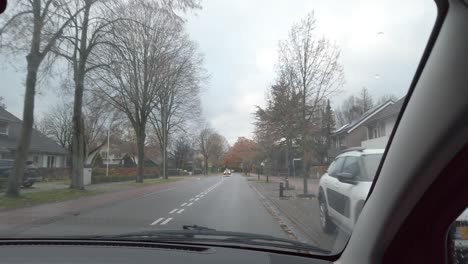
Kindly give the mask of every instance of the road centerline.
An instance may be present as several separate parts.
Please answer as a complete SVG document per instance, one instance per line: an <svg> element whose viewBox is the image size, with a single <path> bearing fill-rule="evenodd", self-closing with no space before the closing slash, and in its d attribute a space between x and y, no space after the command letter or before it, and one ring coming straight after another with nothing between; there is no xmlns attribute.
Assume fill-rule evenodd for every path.
<svg viewBox="0 0 468 264"><path fill-rule="evenodd" d="M164 218L162 217L158 219L151 223L150 225L155 225L162 221Z"/></svg>
<svg viewBox="0 0 468 264"><path fill-rule="evenodd" d="M167 219L161 223L161 225L165 225L173 219L174 218L169 218Z"/></svg>

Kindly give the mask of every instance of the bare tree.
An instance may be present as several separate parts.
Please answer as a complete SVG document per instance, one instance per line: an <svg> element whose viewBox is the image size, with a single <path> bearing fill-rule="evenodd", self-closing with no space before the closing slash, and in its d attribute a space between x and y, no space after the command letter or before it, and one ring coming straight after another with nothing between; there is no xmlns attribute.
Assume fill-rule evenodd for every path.
<svg viewBox="0 0 468 264"><path fill-rule="evenodd" d="M4 102L4 99L1 95L0 98L0 108L6 109L6 106Z"/></svg>
<svg viewBox="0 0 468 264"><path fill-rule="evenodd" d="M45 113L43 118L39 121L38 125L38 129L45 135L51 138L64 148L70 151L72 142L72 119L73 113L72 109L72 104L67 102L62 102L52 107Z"/></svg>
<svg viewBox="0 0 468 264"><path fill-rule="evenodd" d="M228 149L228 143L224 136L220 135L219 133L215 132L210 135L207 140L207 149L209 154L209 158L208 161L213 165L211 166L219 167L223 165L224 161L224 155Z"/></svg>
<svg viewBox="0 0 468 264"><path fill-rule="evenodd" d="M377 104L380 105L386 103L387 101L391 101L395 102L399 100L398 99L395 95L391 94L388 94L381 96L379 99Z"/></svg>
<svg viewBox="0 0 468 264"><path fill-rule="evenodd" d="M197 143L198 151L202 154L204 161L204 173L208 175L208 170L210 162L214 166L219 166L223 164L223 156L225 152L226 152L228 148L228 144L226 139L211 128L205 126L200 132L197 139Z"/></svg>
<svg viewBox="0 0 468 264"><path fill-rule="evenodd" d="M187 162L191 160L193 156L193 150L192 145L190 141L185 135L182 135L177 138L174 141L172 154L175 162L175 167L179 169L183 169L187 163Z"/></svg>
<svg viewBox="0 0 468 264"><path fill-rule="evenodd" d="M337 119L340 127L341 126L342 126L350 123L357 119L364 113L363 106L362 106L360 98L353 95L351 95L342 102L341 106L338 110L336 114Z"/></svg>
<svg viewBox="0 0 468 264"><path fill-rule="evenodd" d="M298 123L300 126L300 144L303 154L303 160L304 192L307 193L307 173L312 155L310 148L312 142L315 136L320 136L320 107L324 105L325 100L338 90L344 84L344 77L343 68L339 61L340 57L340 49L324 37L320 38L316 37L314 33L316 21L312 12L291 28L288 40L280 42L280 51L279 68L281 72L286 72L289 79L288 83L294 87L301 96L300 109L301 116Z"/></svg>
<svg viewBox="0 0 468 264"><path fill-rule="evenodd" d="M24 172L24 165L29 151L31 138L32 128L34 121L34 108L36 88L39 70L42 64L63 33L68 24L83 10L83 7L71 8L69 0L31 0L29 1L18 1L12 8L9 17L3 17L2 25L0 28L0 33L2 46L6 47L11 51L19 53L26 52L27 70L25 88L23 118L22 127L15 154L15 161L13 171L9 177L6 195L10 197L18 197L19 193L18 182L20 182Z"/></svg>
<svg viewBox="0 0 468 264"><path fill-rule="evenodd" d="M112 34L107 35L107 41L115 44L100 48L101 62L109 66L93 71L93 79L97 88L95 94L104 98L127 116L135 132L137 141L138 163L138 169L137 182L143 182L144 150L147 132L147 125L150 115L157 106L158 96L163 86L164 80L168 71L167 63L171 57L173 41L177 39L177 34L180 30L180 26L156 5L148 1L130 1L122 6L117 12L127 17L131 17L133 21L123 20L112 24Z"/></svg>
<svg viewBox="0 0 468 264"><path fill-rule="evenodd" d="M213 129L212 129L208 127L204 127L200 132L197 139L197 143L199 152L202 154L204 163L204 172L206 176L208 173L208 163L210 158L211 152L208 150L210 149L209 144L209 140L210 136L214 133Z"/></svg>
<svg viewBox="0 0 468 264"><path fill-rule="evenodd" d="M369 93L368 89L365 87L364 86L361 90L359 100L360 100L360 104L362 108L363 113L367 112L369 110L374 106L372 97Z"/></svg>
<svg viewBox="0 0 468 264"><path fill-rule="evenodd" d="M172 41L171 54L166 58L165 69L166 74L162 77L161 84L162 84L157 96L156 106L150 117L150 121L159 140L162 156L162 176L167 179L167 151L170 134L177 130L184 131L187 121L192 119L199 115L200 111L200 102L198 97L201 83L204 79L203 75L202 60L201 56L197 53L194 43L189 40L187 35L182 32L175 32L176 38Z"/></svg>

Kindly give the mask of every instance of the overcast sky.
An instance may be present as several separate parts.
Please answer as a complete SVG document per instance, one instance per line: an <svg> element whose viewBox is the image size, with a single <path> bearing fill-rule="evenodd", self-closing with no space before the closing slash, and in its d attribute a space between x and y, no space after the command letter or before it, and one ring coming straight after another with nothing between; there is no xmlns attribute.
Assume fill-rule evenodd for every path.
<svg viewBox="0 0 468 264"><path fill-rule="evenodd" d="M205 66L210 76L208 85L202 91L202 105L204 117L211 126L226 137L232 145L239 136L252 137L254 105L264 105L265 93L274 80L278 41L286 38L291 25L313 10L317 21L317 35L325 36L338 44L342 51L341 61L344 67L346 83L341 92L330 99L335 107L349 95L358 93L364 85L375 99L384 94L393 94L400 97L406 93L426 43L436 17L435 4L430 0L394 0L380 1L364 0L360 1L326 0L317 1L309 0L202 0L203 9L188 17L187 29L193 39L198 43L200 51L205 56ZM4 97L8 110L21 118L24 90L24 72L15 70L3 64L0 70L0 95ZM35 112L37 119L53 104L59 100L54 83L41 87L37 100ZM24 58L19 58L18 63L23 63Z"/></svg>

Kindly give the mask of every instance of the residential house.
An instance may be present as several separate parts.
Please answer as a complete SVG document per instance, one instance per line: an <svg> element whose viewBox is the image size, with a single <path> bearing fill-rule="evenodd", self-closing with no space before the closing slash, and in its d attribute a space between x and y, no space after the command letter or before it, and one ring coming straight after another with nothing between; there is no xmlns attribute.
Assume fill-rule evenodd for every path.
<svg viewBox="0 0 468 264"><path fill-rule="evenodd" d="M138 158L135 153L129 153L125 152L119 143L113 143L111 140L109 148L109 154L107 144L102 145L89 154L85 162L85 166L98 166L96 167L105 166L108 164L113 167L130 167L137 166L138 162ZM145 160L145 166L158 166L161 162L159 158L152 155L150 147L146 147Z"/></svg>
<svg viewBox="0 0 468 264"><path fill-rule="evenodd" d="M352 122L341 127L334 131L331 135L331 147L328 152L329 158L333 158L337 155L343 150L347 148L354 147L360 147L363 141L368 140L368 127L365 126L369 120L385 109L394 104L390 99L389 101L374 107L366 112L357 119Z"/></svg>
<svg viewBox="0 0 468 264"><path fill-rule="evenodd" d="M53 140L47 137L33 128L31 139L30 150L28 160L33 161L35 166L39 168L59 168L66 167L66 159L68 152ZM20 135L22 125L22 121L5 109L0 107L0 159L14 159L18 139Z"/></svg>
<svg viewBox="0 0 468 264"><path fill-rule="evenodd" d="M403 97L393 104L390 105L377 113L365 121L363 124L366 129L367 133L366 139L361 142L361 147L372 148L385 148L388 142L389 136L393 129L397 119L399 113L400 113L405 97Z"/></svg>

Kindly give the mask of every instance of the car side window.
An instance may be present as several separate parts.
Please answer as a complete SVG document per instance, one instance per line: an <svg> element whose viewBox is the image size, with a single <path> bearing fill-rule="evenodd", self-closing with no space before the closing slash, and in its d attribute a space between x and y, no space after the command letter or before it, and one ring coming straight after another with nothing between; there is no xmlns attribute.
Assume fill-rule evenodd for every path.
<svg viewBox="0 0 468 264"><path fill-rule="evenodd" d="M347 157L344 163L342 171L345 173L349 173L355 177L359 178L361 174L359 163L359 158L357 157Z"/></svg>
<svg viewBox="0 0 468 264"><path fill-rule="evenodd" d="M447 255L451 263L456 264L467 263L468 259L468 207L454 222L449 230L448 239L448 247L447 247L449 251Z"/></svg>
<svg viewBox="0 0 468 264"><path fill-rule="evenodd" d="M337 158L330 166L328 170L328 174L331 176L336 176L337 173L341 172L342 167L345 159L344 157L339 157L341 158Z"/></svg>

